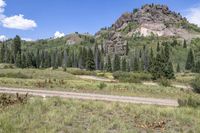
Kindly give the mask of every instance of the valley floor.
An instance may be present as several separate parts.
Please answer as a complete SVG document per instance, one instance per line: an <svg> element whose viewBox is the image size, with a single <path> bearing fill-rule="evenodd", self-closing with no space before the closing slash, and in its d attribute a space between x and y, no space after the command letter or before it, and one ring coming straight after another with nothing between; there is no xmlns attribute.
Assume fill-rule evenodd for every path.
<svg viewBox="0 0 200 133"><path fill-rule="evenodd" d="M55 98L45 99L35 97L28 100L28 103L24 104L18 104L14 105L1 109L0 120L0 132L5 133L9 133L13 132L17 133L26 132L33 132L42 133L46 132L51 133L91 133L124 133L129 132L133 133L142 132L164 132L168 133L183 132L187 133L188 132L200 132L200 111L199 109L184 107L179 108L147 105L136 105L124 103L109 102L91 101L68 100L64 100L59 98Z"/></svg>
<svg viewBox="0 0 200 133"><path fill-rule="evenodd" d="M184 87L189 85L190 81L194 78L194 74L179 74L173 82L176 86L166 87L154 82L132 83L121 82L113 79L111 73L93 72L84 72L77 70L69 69L65 72L61 69L56 70L48 69L41 70L37 69L20 69L2 68L0 71L0 92L5 93L27 93L22 89L27 88L30 93L38 95L35 97L29 97L27 103L21 104L12 104L4 107L0 101L0 133L9 133L14 132L18 133L25 132L35 132L42 133L46 132L51 133L57 132L62 133L66 132L75 133L79 132L112 133L117 132L121 133L130 132L167 132L200 132L200 114L199 107L195 108L189 107L175 107L155 105L131 104L139 101L139 103L150 102L144 104L150 104L152 100L159 103L163 100L170 99L167 103L172 102L174 106L177 106L177 100L191 96L195 98L200 98L200 95L196 94L192 90ZM77 99L61 99L58 96L64 97L77 98ZM133 101L131 102L123 102L128 99ZM53 98L47 96L57 96ZM76 100L78 99L84 99L85 100ZM4 99L5 101L5 97L0 97ZM104 102L100 100L103 98ZM43 98L37 96L42 96Z"/></svg>

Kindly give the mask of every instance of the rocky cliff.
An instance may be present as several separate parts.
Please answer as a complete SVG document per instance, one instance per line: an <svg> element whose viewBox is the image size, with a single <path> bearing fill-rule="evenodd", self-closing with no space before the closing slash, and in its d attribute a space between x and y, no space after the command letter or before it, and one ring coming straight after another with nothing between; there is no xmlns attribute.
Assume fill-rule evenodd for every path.
<svg viewBox="0 0 200 133"><path fill-rule="evenodd" d="M144 36L152 36L152 35L160 37L162 36L167 37L175 37L184 39L188 40L196 37L200 37L200 28L193 24L190 24L187 20L187 19L183 17L178 13L172 11L165 5L160 5L148 4L143 6L139 9L134 9L133 12L128 13L124 13L111 27L104 29L103 29L96 34L96 38L104 38L105 40L105 46L107 50L109 53L118 51L122 51L119 53L125 53L124 48L126 44L126 39L124 38L130 38L137 34L137 35Z"/></svg>

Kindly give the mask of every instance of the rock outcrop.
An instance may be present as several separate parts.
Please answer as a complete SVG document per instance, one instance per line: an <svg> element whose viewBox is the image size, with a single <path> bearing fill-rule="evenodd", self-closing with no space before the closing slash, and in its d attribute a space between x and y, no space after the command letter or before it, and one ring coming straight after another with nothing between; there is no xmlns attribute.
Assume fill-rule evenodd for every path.
<svg viewBox="0 0 200 133"><path fill-rule="evenodd" d="M96 38L102 37L102 32L105 36L105 32L107 35L105 41L105 47L108 53L115 53L124 54L125 52L125 48L127 44L126 38L128 38L133 37L136 33L142 36L150 36L152 35L160 37L162 36L167 37L175 37L184 39L188 40L192 38L199 37L200 37L200 31L199 27L189 23L186 18L183 17L178 13L172 11L165 5L160 5L148 4L143 6L139 9L135 9L133 12L129 13L128 12L123 14L122 15L112 26L107 29L102 30L100 31L96 34Z"/></svg>

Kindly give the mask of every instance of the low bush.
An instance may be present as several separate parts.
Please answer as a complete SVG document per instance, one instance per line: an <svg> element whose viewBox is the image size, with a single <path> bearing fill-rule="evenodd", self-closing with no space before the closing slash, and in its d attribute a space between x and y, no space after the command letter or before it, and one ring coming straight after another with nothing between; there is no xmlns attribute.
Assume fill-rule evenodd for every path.
<svg viewBox="0 0 200 133"><path fill-rule="evenodd" d="M108 85L103 82L101 82L98 86L99 89L101 90L107 87L107 86Z"/></svg>
<svg viewBox="0 0 200 133"><path fill-rule="evenodd" d="M95 75L97 74L93 71L90 71L78 69L67 69L67 72L74 75Z"/></svg>
<svg viewBox="0 0 200 133"><path fill-rule="evenodd" d="M3 69L12 69L16 67L12 64L7 64L3 63L5 64L0 64L0 68Z"/></svg>
<svg viewBox="0 0 200 133"><path fill-rule="evenodd" d="M159 84L165 87L170 87L171 85L171 81L167 79L163 78L162 77L159 81Z"/></svg>
<svg viewBox="0 0 200 133"><path fill-rule="evenodd" d="M18 78L25 79L29 79L33 77L31 77L26 75L20 72L16 73L0 73L0 77L13 78Z"/></svg>
<svg viewBox="0 0 200 133"><path fill-rule="evenodd" d="M152 79L152 75L148 73L141 73L143 72L139 73L127 72L121 72L120 71L113 73L114 80L115 79L116 79L123 82L136 83L141 83L143 81L150 81Z"/></svg>
<svg viewBox="0 0 200 133"><path fill-rule="evenodd" d="M195 108L200 106L200 98L189 96L189 97L182 99L178 99L179 106L182 106L180 107L184 106L195 107Z"/></svg>
<svg viewBox="0 0 200 133"><path fill-rule="evenodd" d="M200 93L200 75L198 75L192 82L191 84L195 92Z"/></svg>
<svg viewBox="0 0 200 133"><path fill-rule="evenodd" d="M28 94L24 95L20 95L17 93L15 97L14 95L2 94L0 96L0 108L3 108L11 105L18 104L25 104L27 102L28 98Z"/></svg>

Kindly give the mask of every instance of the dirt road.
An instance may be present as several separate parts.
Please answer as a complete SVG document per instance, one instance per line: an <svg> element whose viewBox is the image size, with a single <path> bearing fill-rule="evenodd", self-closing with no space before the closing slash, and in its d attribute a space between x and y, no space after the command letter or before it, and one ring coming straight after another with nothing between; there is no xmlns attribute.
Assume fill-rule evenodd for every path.
<svg viewBox="0 0 200 133"><path fill-rule="evenodd" d="M146 98L138 97L130 97L122 96L104 95L97 94L83 93L76 93L72 92L56 91L38 90L23 89L17 88L12 88L0 87L0 93L17 94L15 93L24 94L28 93L28 94L33 96L50 97L57 97L73 99L92 100L96 100L114 102L122 102L127 103L142 104L153 105L170 106L174 106L174 107L178 106L178 104L177 100L165 99Z"/></svg>

